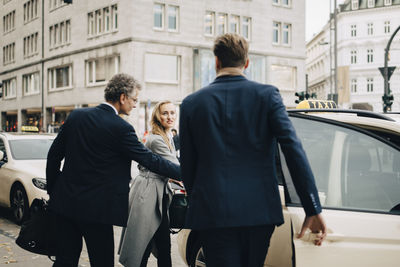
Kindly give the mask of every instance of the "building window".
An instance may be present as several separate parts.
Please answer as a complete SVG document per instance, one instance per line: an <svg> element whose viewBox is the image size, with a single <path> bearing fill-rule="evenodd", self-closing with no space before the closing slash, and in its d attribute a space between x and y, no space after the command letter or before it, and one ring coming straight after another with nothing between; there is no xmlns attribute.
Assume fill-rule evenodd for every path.
<svg viewBox="0 0 400 267"><path fill-rule="evenodd" d="M51 11L62 6L65 6L66 5L63 0L49 0L49 7L50 11Z"/></svg>
<svg viewBox="0 0 400 267"><path fill-rule="evenodd" d="M367 78L367 92L373 92L373 78Z"/></svg>
<svg viewBox="0 0 400 267"><path fill-rule="evenodd" d="M351 64L356 64L357 62L357 52L356 50L352 50L351 53Z"/></svg>
<svg viewBox="0 0 400 267"><path fill-rule="evenodd" d="M15 43L16 42L12 43L3 47L3 65L9 64L14 62L15 60Z"/></svg>
<svg viewBox="0 0 400 267"><path fill-rule="evenodd" d="M171 31L178 31L179 19L179 8L180 7L176 6L169 5L168 8L168 30Z"/></svg>
<svg viewBox="0 0 400 267"><path fill-rule="evenodd" d="M230 32L233 33L239 34L240 32L240 24L239 26L240 17L236 15L231 15L230 18Z"/></svg>
<svg viewBox="0 0 400 267"><path fill-rule="evenodd" d="M49 70L48 74L49 84L49 91L59 90L68 88L72 87L72 67L70 66L63 66L65 67L61 67L50 69Z"/></svg>
<svg viewBox="0 0 400 267"><path fill-rule="evenodd" d="M16 96L16 78L11 78L13 79L4 80L3 82L3 86L4 98L6 99L15 98Z"/></svg>
<svg viewBox="0 0 400 267"><path fill-rule="evenodd" d="M273 42L274 44L278 44L280 43L281 27L281 23L279 22L273 22Z"/></svg>
<svg viewBox="0 0 400 267"><path fill-rule="evenodd" d="M88 35L90 36L95 35L95 26L94 17L93 13L89 13L88 16Z"/></svg>
<svg viewBox="0 0 400 267"><path fill-rule="evenodd" d="M156 83L175 84L179 83L180 75L180 57L176 55L168 55L156 54L147 53L145 56L145 82Z"/></svg>
<svg viewBox="0 0 400 267"><path fill-rule="evenodd" d="M357 79L352 79L351 82L351 91L352 93L356 93L357 91Z"/></svg>
<svg viewBox="0 0 400 267"><path fill-rule="evenodd" d="M88 13L88 18L87 33L89 37L97 36L105 33L109 33L111 31L116 31L118 28L118 14L117 5L111 5L113 6L108 6Z"/></svg>
<svg viewBox="0 0 400 267"><path fill-rule="evenodd" d="M23 41L23 52L24 58L30 57L35 55L38 54L38 32L24 38Z"/></svg>
<svg viewBox="0 0 400 267"><path fill-rule="evenodd" d="M373 23L368 23L367 28L368 28L367 33L369 35L373 35Z"/></svg>
<svg viewBox="0 0 400 267"><path fill-rule="evenodd" d="M107 7L103 9L104 19L104 31L106 32L110 32L111 28L111 20L110 9L111 8Z"/></svg>
<svg viewBox="0 0 400 267"><path fill-rule="evenodd" d="M111 9L112 13L111 12L112 20L112 26L111 24L113 31L116 31L118 28L118 9L117 5L113 5L112 7L111 5Z"/></svg>
<svg viewBox="0 0 400 267"><path fill-rule="evenodd" d="M66 24L65 33L65 41L66 43L70 43L71 41L71 24L70 20L68 20L64 23Z"/></svg>
<svg viewBox="0 0 400 267"><path fill-rule="evenodd" d="M284 23L282 29L282 43L285 45L290 45L291 43L291 24L288 24Z"/></svg>
<svg viewBox="0 0 400 267"><path fill-rule="evenodd" d="M352 10L357 10L359 7L359 0L352 0Z"/></svg>
<svg viewBox="0 0 400 267"><path fill-rule="evenodd" d="M291 5L291 0L281 0L282 2L282 6L286 7L290 7Z"/></svg>
<svg viewBox="0 0 400 267"><path fill-rule="evenodd" d="M280 5L280 0L272 0L272 4L275 5Z"/></svg>
<svg viewBox="0 0 400 267"><path fill-rule="evenodd" d="M248 79L258 82L263 83L265 83L265 57L261 56L258 56L250 55L249 66L244 71L244 73Z"/></svg>
<svg viewBox="0 0 400 267"><path fill-rule="evenodd" d="M154 22L153 28L157 30L162 30L166 27L164 27L165 19L166 17L166 25L167 30L173 32L177 32L179 29L179 6L169 5L167 5L156 3L153 8ZM166 16L165 14L166 11Z"/></svg>
<svg viewBox="0 0 400 267"><path fill-rule="evenodd" d="M65 45L70 43L71 41L71 24L70 20L67 20L51 26L49 28L49 40L50 48L53 48Z"/></svg>
<svg viewBox="0 0 400 267"><path fill-rule="evenodd" d="M209 36L213 36L214 34L214 29L215 13L210 11L206 11L205 18L204 16L205 30L205 35Z"/></svg>
<svg viewBox="0 0 400 267"><path fill-rule="evenodd" d="M384 4L385 6L390 5L392 4L392 0L384 0Z"/></svg>
<svg viewBox="0 0 400 267"><path fill-rule="evenodd" d="M23 91L25 96L39 93L40 88L39 85L40 80L39 79L39 72L35 72L37 73L26 74L28 75L23 75Z"/></svg>
<svg viewBox="0 0 400 267"><path fill-rule="evenodd" d="M86 77L87 77L86 81L87 85L95 85L102 84L110 80L113 76L119 72L119 56L112 56L110 57L105 57L86 61Z"/></svg>
<svg viewBox="0 0 400 267"><path fill-rule="evenodd" d="M28 0L24 5L24 23L25 23L29 22L38 17L38 0Z"/></svg>
<svg viewBox="0 0 400 267"><path fill-rule="evenodd" d="M384 33L390 33L390 21L385 21L384 24Z"/></svg>
<svg viewBox="0 0 400 267"><path fill-rule="evenodd" d="M15 10L11 12L4 16L3 17L3 32L4 34L9 32L15 29L15 15L16 11Z"/></svg>
<svg viewBox="0 0 400 267"><path fill-rule="evenodd" d="M292 66L282 65L271 65L269 70L271 82L269 83L273 84L283 91L290 91L294 90L298 87L297 84L297 68Z"/></svg>
<svg viewBox="0 0 400 267"><path fill-rule="evenodd" d="M373 63L373 49L367 49L367 62L369 63Z"/></svg>
<svg viewBox="0 0 400 267"><path fill-rule="evenodd" d="M351 25L351 37L356 37L357 35L357 26L355 25Z"/></svg>
<svg viewBox="0 0 400 267"><path fill-rule="evenodd" d="M155 5L154 3L154 29L158 29L162 30L164 27L164 12L165 6L164 4L160 4L156 3Z"/></svg>
<svg viewBox="0 0 400 267"><path fill-rule="evenodd" d="M368 0L368 8L372 8L375 7L375 0Z"/></svg>
<svg viewBox="0 0 400 267"><path fill-rule="evenodd" d="M101 9L100 9L95 12L96 31L97 34L101 34L103 31L103 14Z"/></svg>
<svg viewBox="0 0 400 267"><path fill-rule="evenodd" d="M242 22L242 35L245 39L250 40L251 38L251 18L249 17L243 17Z"/></svg>
<svg viewBox="0 0 400 267"><path fill-rule="evenodd" d="M227 14L221 13L219 13L217 17L217 33L218 35L222 35L226 33L227 31Z"/></svg>

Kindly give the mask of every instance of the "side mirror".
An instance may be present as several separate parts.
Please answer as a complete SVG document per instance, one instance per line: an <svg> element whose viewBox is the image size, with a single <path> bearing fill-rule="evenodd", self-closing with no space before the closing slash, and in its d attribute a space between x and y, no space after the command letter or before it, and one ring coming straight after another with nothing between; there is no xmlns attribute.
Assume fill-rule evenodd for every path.
<svg viewBox="0 0 400 267"><path fill-rule="evenodd" d="M4 152L0 150L0 160L1 162L4 158Z"/></svg>

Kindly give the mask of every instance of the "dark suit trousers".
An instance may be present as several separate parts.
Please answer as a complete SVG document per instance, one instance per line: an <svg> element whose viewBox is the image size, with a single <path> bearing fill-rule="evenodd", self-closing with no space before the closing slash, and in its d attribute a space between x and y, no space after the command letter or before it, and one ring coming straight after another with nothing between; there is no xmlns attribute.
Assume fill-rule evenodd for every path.
<svg viewBox="0 0 400 267"><path fill-rule="evenodd" d="M93 267L114 267L114 247L113 226L93 223L87 223L67 218L60 215L55 215L54 217L58 239L56 260L53 267L77 267L82 248L84 237L86 244L89 256L90 264Z"/></svg>
<svg viewBox="0 0 400 267"><path fill-rule="evenodd" d="M241 227L229 228L220 228L204 230L200 231L200 236L205 255L207 267L262 267L264 263L268 250L270 239L275 228L275 225L264 225L262 226Z"/></svg>

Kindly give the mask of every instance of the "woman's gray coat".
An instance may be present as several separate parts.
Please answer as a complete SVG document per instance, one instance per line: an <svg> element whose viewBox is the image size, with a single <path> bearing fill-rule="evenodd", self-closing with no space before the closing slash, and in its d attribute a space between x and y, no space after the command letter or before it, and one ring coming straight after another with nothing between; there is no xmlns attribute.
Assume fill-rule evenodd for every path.
<svg viewBox="0 0 400 267"><path fill-rule="evenodd" d="M160 225L162 217L162 206L163 194L168 193L171 202L172 197L172 193L168 185L168 178L154 173L140 166L140 171L138 176L134 179L130 191L129 202L130 211L126 228L123 229L122 232L119 250L120 257L119 259L120 263L127 267L139 267L146 248L151 239ZM179 164L173 142L172 143L173 150L171 151L160 135L156 135L150 134L147 139L146 146L155 153L172 162Z"/></svg>

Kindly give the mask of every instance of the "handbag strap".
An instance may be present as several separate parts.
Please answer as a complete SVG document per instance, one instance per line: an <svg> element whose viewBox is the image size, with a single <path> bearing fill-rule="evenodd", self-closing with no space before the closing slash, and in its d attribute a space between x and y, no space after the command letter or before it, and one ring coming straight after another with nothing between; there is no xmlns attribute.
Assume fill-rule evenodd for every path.
<svg viewBox="0 0 400 267"><path fill-rule="evenodd" d="M171 234L175 234L179 233L182 229L182 228L177 231L174 230L170 228L171 229L169 229Z"/></svg>

